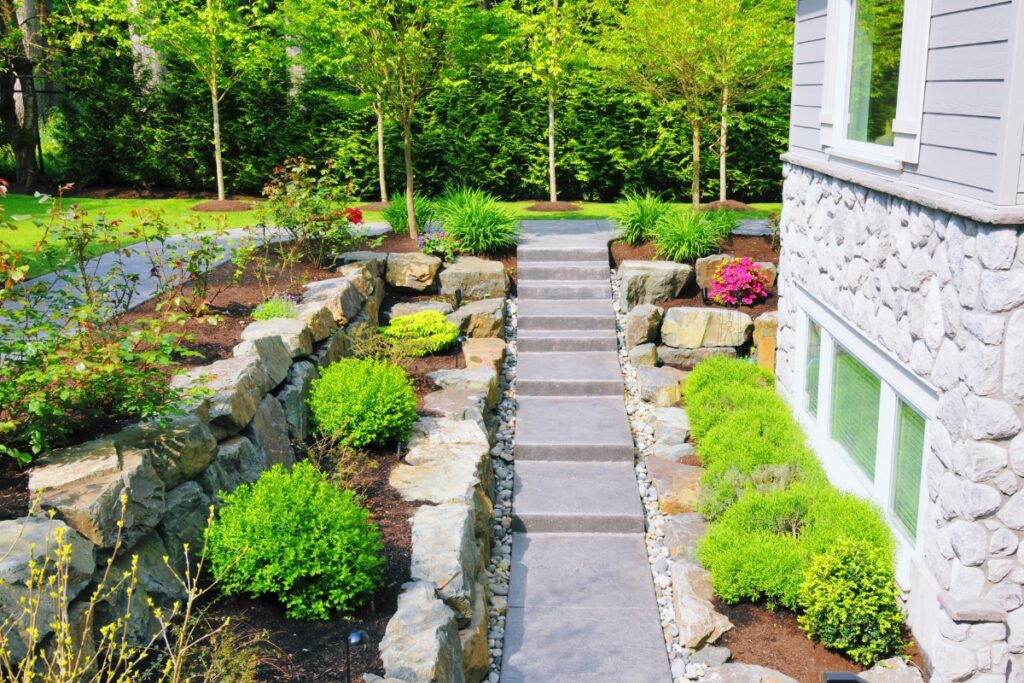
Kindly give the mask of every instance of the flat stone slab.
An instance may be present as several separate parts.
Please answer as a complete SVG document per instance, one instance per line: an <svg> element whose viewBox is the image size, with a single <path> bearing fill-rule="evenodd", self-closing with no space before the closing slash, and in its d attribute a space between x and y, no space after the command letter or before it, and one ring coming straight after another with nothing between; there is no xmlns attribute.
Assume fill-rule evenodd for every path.
<svg viewBox="0 0 1024 683"><path fill-rule="evenodd" d="M533 460L594 461L625 460L632 463L634 446L625 411L624 400L620 397L525 397L520 397L516 425L515 450L518 461Z"/></svg>
<svg viewBox="0 0 1024 683"><path fill-rule="evenodd" d="M554 330L531 329L518 331L518 349L523 352L589 352L600 351L607 352L609 356L614 358L618 347L614 331L609 329L599 330Z"/></svg>
<svg viewBox="0 0 1024 683"><path fill-rule="evenodd" d="M534 280L527 282L520 280L518 290L519 295L525 298L548 299L580 299L600 300L606 303L611 297L611 286L608 280L585 280L571 282L554 280Z"/></svg>
<svg viewBox="0 0 1024 683"><path fill-rule="evenodd" d="M606 253L604 260L586 261L556 262L529 262L518 267L518 274L520 280L549 280L570 281L606 279L610 278L610 267Z"/></svg>
<svg viewBox="0 0 1024 683"><path fill-rule="evenodd" d="M737 227L733 230L732 234L744 236L771 236L773 232L770 227L768 219L748 219L740 222Z"/></svg>
<svg viewBox="0 0 1024 683"><path fill-rule="evenodd" d="M540 299L519 298L518 324L520 332L533 329L578 329L615 331L615 314L609 302L604 300Z"/></svg>
<svg viewBox="0 0 1024 683"><path fill-rule="evenodd" d="M599 395L620 396L623 392L623 384L620 367L615 355L605 352L522 352L518 359L517 391L520 396L542 396Z"/></svg>
<svg viewBox="0 0 1024 683"><path fill-rule="evenodd" d="M516 530L533 532L622 533L642 534L644 528L643 513L632 464L627 462L523 462L516 464L514 488L513 525Z"/></svg>

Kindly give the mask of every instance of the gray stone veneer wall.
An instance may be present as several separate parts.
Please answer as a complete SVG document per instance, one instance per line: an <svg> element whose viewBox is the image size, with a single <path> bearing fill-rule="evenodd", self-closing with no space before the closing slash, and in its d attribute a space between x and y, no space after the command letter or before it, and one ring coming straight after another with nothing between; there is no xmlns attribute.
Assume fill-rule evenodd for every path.
<svg viewBox="0 0 1024 683"><path fill-rule="evenodd" d="M794 385L802 340L797 339L795 282L935 389L938 397L937 417L929 422L924 468L928 497L918 539L907 598L908 620L932 670L932 681L1024 681L1024 544L1020 543L1024 522L1024 437L1021 420L1024 415L1024 235L1020 226L983 225L789 164L785 166L777 369L781 391L791 397L799 391Z"/></svg>

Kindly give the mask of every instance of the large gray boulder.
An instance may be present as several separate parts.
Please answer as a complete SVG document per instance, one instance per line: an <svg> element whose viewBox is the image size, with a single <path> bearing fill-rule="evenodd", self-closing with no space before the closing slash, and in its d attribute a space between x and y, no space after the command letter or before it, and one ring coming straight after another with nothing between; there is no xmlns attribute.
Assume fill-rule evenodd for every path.
<svg viewBox="0 0 1024 683"><path fill-rule="evenodd" d="M0 623L4 623L8 654L15 663L21 661L27 653L27 643L32 642L29 635L30 617L25 612L25 601L36 597L38 589L28 590L29 583L39 579L34 575L49 557L50 567L45 573L46 577L54 576L57 547L67 548L66 574L67 588L60 597L65 603L59 607L65 608L88 586L96 566L93 545L62 521L29 517L0 521ZM45 599L40 601L35 625L40 641L52 633L58 606L54 600Z"/></svg>
<svg viewBox="0 0 1024 683"><path fill-rule="evenodd" d="M42 514L51 509L73 529L99 547L112 548L121 540L124 547L129 547L155 527L164 515L165 483L153 466L151 453L141 449L119 449L113 439L102 439L52 453L30 471L29 488L35 514Z"/></svg>
<svg viewBox="0 0 1024 683"><path fill-rule="evenodd" d="M421 506L412 519L412 553L411 576L413 580L429 582L435 586L439 597L456 612L459 627L467 627L472 617L476 588L475 579L481 568L482 560L476 542L474 510L469 506L459 503L448 503L435 506Z"/></svg>
<svg viewBox="0 0 1024 683"><path fill-rule="evenodd" d="M384 637L380 643L379 651L387 676L408 683L465 683L463 668L463 656L455 612L436 597L433 585L423 582L409 584L399 597L397 611L388 623Z"/></svg>
<svg viewBox="0 0 1024 683"><path fill-rule="evenodd" d="M652 429L654 438L657 443L667 445L678 445L686 443L690 435L690 427L688 415L683 408L675 407L662 407L650 411L645 421Z"/></svg>
<svg viewBox="0 0 1024 683"><path fill-rule="evenodd" d="M188 545L190 553L196 553L199 549L199 544L210 517L211 500L197 482L190 481L167 493L166 504L166 513L159 527L159 531L167 550L171 566L180 574L185 568L185 546Z"/></svg>
<svg viewBox="0 0 1024 683"><path fill-rule="evenodd" d="M501 392L498 374L493 367L479 367L457 369L439 370L428 373L427 377L442 389L460 389L482 393L485 397L489 408L494 408L500 398Z"/></svg>
<svg viewBox="0 0 1024 683"><path fill-rule="evenodd" d="M120 448L137 448L150 450L152 464L169 489L182 482L203 472L216 456L217 442L207 425L194 415L163 417L139 423L124 430L114 438Z"/></svg>
<svg viewBox="0 0 1024 683"><path fill-rule="evenodd" d="M493 415L487 403L487 388L470 388L460 387L444 389L428 394L423 397L421 404L421 413L428 416L445 417L454 420L468 420L477 423L489 436L493 434L495 427Z"/></svg>
<svg viewBox="0 0 1024 683"><path fill-rule="evenodd" d="M857 675L868 683L920 683L924 680L921 672L916 666L910 665L901 657L894 657L880 661L866 671Z"/></svg>
<svg viewBox="0 0 1024 683"><path fill-rule="evenodd" d="M640 304L631 309L626 316L625 340L627 349L632 349L637 346L658 341L663 316L663 312L661 308L652 304Z"/></svg>
<svg viewBox="0 0 1024 683"><path fill-rule="evenodd" d="M341 277L332 279L313 282L306 285L302 301L302 305L317 304L328 309L337 325L342 326L346 325L363 311L363 297L356 281L347 277ZM358 267L353 267L352 271L358 271Z"/></svg>
<svg viewBox="0 0 1024 683"><path fill-rule="evenodd" d="M255 482L267 467L265 454L253 445L250 440L242 436L237 436L220 443L215 460L197 480L207 494L215 499L219 492L229 493L240 485Z"/></svg>
<svg viewBox="0 0 1024 683"><path fill-rule="evenodd" d="M388 253L384 252L377 252L364 250L341 253L338 257L338 262L344 265L355 263L365 262L367 266L371 268L376 276L383 277L386 268Z"/></svg>
<svg viewBox="0 0 1024 683"><path fill-rule="evenodd" d="M294 364L289 370L287 382L277 393L277 399L281 405L288 427L288 433L294 443L303 443L309 435L310 429L310 414L309 407L307 402L310 394L311 383L318 375L316 367L311 362L301 361Z"/></svg>
<svg viewBox="0 0 1024 683"><path fill-rule="evenodd" d="M777 671L756 665L735 663L727 663L722 665L708 669L702 680L706 683L798 683L796 680Z"/></svg>
<svg viewBox="0 0 1024 683"><path fill-rule="evenodd" d="M309 330L314 344L329 337L338 326L333 313L324 302L315 301L299 304L296 308L296 316Z"/></svg>
<svg viewBox="0 0 1024 683"><path fill-rule="evenodd" d="M310 358L317 368L325 368L343 358L353 355L351 333L353 325L345 329L338 329L324 342L319 345Z"/></svg>
<svg viewBox="0 0 1024 683"><path fill-rule="evenodd" d="M441 259L437 257L418 252L392 253L388 255L386 278L388 284L396 288L413 290L422 292L433 288L437 274L441 266Z"/></svg>
<svg viewBox="0 0 1024 683"><path fill-rule="evenodd" d="M294 464L295 458L289 438L289 426L283 409L277 399L267 394L263 399L253 419L242 434L246 437L264 453L268 468L280 463L289 468Z"/></svg>
<svg viewBox="0 0 1024 683"><path fill-rule="evenodd" d="M662 345L657 348L658 356L664 364L687 370L692 369L705 359L715 356L722 356L732 358L737 356L737 347L705 347L694 349L680 349Z"/></svg>
<svg viewBox="0 0 1024 683"><path fill-rule="evenodd" d="M753 330L753 320L749 315L735 310L716 308L679 307L667 310L662 325L662 341L667 346L680 349L696 349L704 347L740 347L749 341Z"/></svg>
<svg viewBox="0 0 1024 683"><path fill-rule="evenodd" d="M212 364L191 369L175 377L172 381L172 386L183 388L204 387L213 393L206 401L208 419L218 438L238 433L251 421L263 397L274 385L264 369L264 364L258 356L248 355L219 361Z"/></svg>
<svg viewBox="0 0 1024 683"><path fill-rule="evenodd" d="M463 305L457 310L447 315L447 319L458 327L461 333L470 338L487 337L505 338L505 299L493 298L473 302Z"/></svg>
<svg viewBox="0 0 1024 683"><path fill-rule="evenodd" d="M397 317L414 314L430 310L436 311L445 316L453 312L453 306L449 303L445 301L437 301L429 300L427 301L421 301L397 303L390 308L388 312L388 318L393 319Z"/></svg>
<svg viewBox="0 0 1024 683"><path fill-rule="evenodd" d="M363 261L343 266L337 270L354 285L359 295L362 315L374 325L378 325L380 318L380 310L385 294L385 287L381 269L375 266L373 261ZM344 322L339 321L340 325L350 324L354 320L354 316L347 316Z"/></svg>
<svg viewBox="0 0 1024 683"><path fill-rule="evenodd" d="M233 354L235 358L253 357L259 359L261 366L268 378L268 389L277 386L286 378L293 361L292 353L282 337L278 335L270 335L243 341L233 348Z"/></svg>
<svg viewBox="0 0 1024 683"><path fill-rule="evenodd" d="M684 561L671 561L670 572L673 588L673 608L677 626L680 632L680 640L684 647L695 649L714 643L724 633L734 627L728 619L715 611L712 604L713 593L708 572L697 564Z"/></svg>
<svg viewBox="0 0 1024 683"><path fill-rule="evenodd" d="M620 304L623 312L627 312L637 305L644 303L656 303L677 298L693 278L693 269L689 265L660 261L624 261L619 268L618 275L620 282Z"/></svg>
<svg viewBox="0 0 1024 683"><path fill-rule="evenodd" d="M628 355L629 361L636 367L648 366L652 367L658 365L659 357L657 347L651 342L646 344L641 344L629 350Z"/></svg>
<svg viewBox="0 0 1024 683"><path fill-rule="evenodd" d="M641 399L657 406L672 406L681 400L682 384L687 377L686 373L670 367L657 367L641 366L636 369L637 379Z"/></svg>
<svg viewBox="0 0 1024 683"><path fill-rule="evenodd" d="M695 263L695 275L698 287L702 289L708 288L719 267L726 261L735 258L730 254L715 254L709 256L697 259Z"/></svg>
<svg viewBox="0 0 1024 683"><path fill-rule="evenodd" d="M295 318L274 318L267 320L255 321L249 324L241 333L241 340L246 341L267 337L279 336L285 344L292 358L311 355L313 348L313 337L309 329L303 321Z"/></svg>
<svg viewBox="0 0 1024 683"><path fill-rule="evenodd" d="M127 552L123 552L115 560L114 567L116 572L115 576L119 577L131 571L134 564L136 580L156 605L165 609L171 608L174 602L184 600L186 596L186 587L178 577L181 573L179 569L172 570L173 562L160 535L152 531Z"/></svg>
<svg viewBox="0 0 1024 683"><path fill-rule="evenodd" d="M480 299L506 296L508 277L501 261L492 261L475 257L464 256L444 268L440 274L441 294L454 297L457 290L461 290L463 297L467 299Z"/></svg>

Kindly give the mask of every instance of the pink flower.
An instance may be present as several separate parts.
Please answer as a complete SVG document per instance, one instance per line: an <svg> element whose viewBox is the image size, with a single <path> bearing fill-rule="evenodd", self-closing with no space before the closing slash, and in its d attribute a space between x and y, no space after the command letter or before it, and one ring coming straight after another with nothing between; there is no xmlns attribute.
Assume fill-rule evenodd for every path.
<svg viewBox="0 0 1024 683"><path fill-rule="evenodd" d="M717 303L725 305L736 305L740 303L750 305L768 297L769 278L748 256L726 260L718 267L710 285L708 294L710 299Z"/></svg>

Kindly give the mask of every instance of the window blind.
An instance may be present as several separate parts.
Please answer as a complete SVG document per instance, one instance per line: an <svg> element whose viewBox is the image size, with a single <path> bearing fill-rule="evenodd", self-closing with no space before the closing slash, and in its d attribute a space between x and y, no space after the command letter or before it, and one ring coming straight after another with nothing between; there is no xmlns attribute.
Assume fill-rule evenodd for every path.
<svg viewBox="0 0 1024 683"><path fill-rule="evenodd" d="M925 436L925 418L901 400L899 409L895 458L893 468L892 497L892 508L893 512L913 540L916 531Z"/></svg>
<svg viewBox="0 0 1024 683"><path fill-rule="evenodd" d="M833 377L831 428L831 438L845 449L849 456L873 482L875 474L881 384L880 380L847 351L837 345Z"/></svg>
<svg viewBox="0 0 1024 683"><path fill-rule="evenodd" d="M811 415L817 416L818 410L818 398L819 376L821 356L821 327L814 322L810 322L808 328L806 378L805 392L807 409Z"/></svg>

